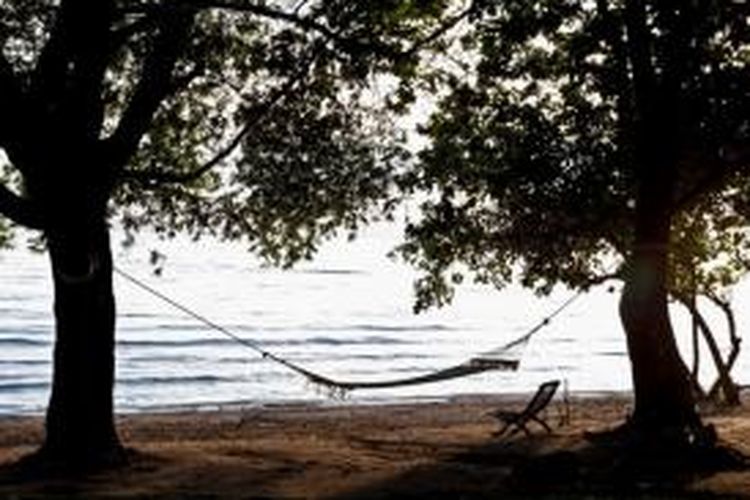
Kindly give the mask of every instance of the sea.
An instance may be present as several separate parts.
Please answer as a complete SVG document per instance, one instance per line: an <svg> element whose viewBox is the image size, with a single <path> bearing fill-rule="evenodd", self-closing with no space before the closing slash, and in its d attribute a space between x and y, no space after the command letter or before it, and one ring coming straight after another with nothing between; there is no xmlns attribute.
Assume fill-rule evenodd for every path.
<svg viewBox="0 0 750 500"><path fill-rule="evenodd" d="M416 376L456 365L521 337L577 294L560 286L545 298L513 285L500 290L474 284L461 285L451 306L413 314L415 270L387 255L398 242L398 231L384 222L365 229L353 242L341 237L324 245L314 260L283 270L266 265L240 245L182 238L164 242L148 234L127 245L123 235L115 230L113 250L117 267L163 295L226 330L221 332L119 276L114 277L117 302L117 359L115 397L117 411L124 413L282 404L372 404L439 400L464 395L487 395L529 392L546 380L561 379L572 393L588 394L631 390L630 367L618 314L619 284L601 286L579 296L533 336L524 348L517 371L493 371L441 382L396 388L352 391L343 400L321 390L284 366L263 357L236 338L318 374L341 381L381 381ZM0 253L0 415L43 414L50 392L53 329L51 279L47 256L20 248ZM750 283L741 282L732 296L740 336L750 328ZM674 305L673 318L680 348L688 360L692 359L690 319ZM728 348L724 317L702 303L724 353ZM750 381L750 361L743 351L733 373L739 383ZM708 353L701 349L701 378L706 382L715 376ZM150 261L153 250L163 256L156 268Z"/></svg>

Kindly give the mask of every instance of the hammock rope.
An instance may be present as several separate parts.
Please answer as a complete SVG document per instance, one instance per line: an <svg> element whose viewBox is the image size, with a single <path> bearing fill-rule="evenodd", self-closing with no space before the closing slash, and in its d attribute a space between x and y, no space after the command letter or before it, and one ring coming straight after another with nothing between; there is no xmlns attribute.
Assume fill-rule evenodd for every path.
<svg viewBox="0 0 750 500"><path fill-rule="evenodd" d="M411 377L379 381L339 381L312 371L262 348L257 342L244 338L166 295L143 281L113 265L114 272L135 286L254 352L263 358L277 363L302 376L315 386L322 388L333 397L345 397L348 392L358 389L370 389L389 388L442 381L480 373L491 370L510 371L516 370L520 364L521 352L533 336L545 327L584 293L580 291L570 297L521 336L499 347L479 354L460 364L428 373Z"/></svg>

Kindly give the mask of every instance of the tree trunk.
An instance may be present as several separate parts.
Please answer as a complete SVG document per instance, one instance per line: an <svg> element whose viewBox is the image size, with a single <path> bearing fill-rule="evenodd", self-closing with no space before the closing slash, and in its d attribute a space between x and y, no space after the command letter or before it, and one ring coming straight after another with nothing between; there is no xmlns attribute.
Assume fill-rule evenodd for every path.
<svg viewBox="0 0 750 500"><path fill-rule="evenodd" d="M711 387L709 391L709 397L715 397L720 387L724 389L725 404L732 406L739 406L741 402L739 390L739 386L732 381L731 376L731 371L739 356L742 339L737 335L736 324L733 312L729 302L721 299L713 294L707 294L708 298L725 314L730 341L731 349L726 362L723 366L723 371L717 365L720 375ZM721 382L724 377L730 380L731 384L727 386Z"/></svg>
<svg viewBox="0 0 750 500"><path fill-rule="evenodd" d="M679 357L667 311L666 294L662 286L666 263L666 251L659 248L636 248L632 263L631 275L627 281L620 304L621 319L626 333L629 355L631 362L635 400L634 423L655 430L666 428L684 429L698 421L690 388L690 379Z"/></svg>
<svg viewBox="0 0 750 500"><path fill-rule="evenodd" d="M52 393L46 419L46 439L39 454L43 457L73 468L88 468L120 462L125 457L115 429L113 411L115 306L112 285L112 261L108 226L102 220L87 224L91 227L51 231L47 234L53 275L55 298L56 336Z"/></svg>
<svg viewBox="0 0 750 500"><path fill-rule="evenodd" d="M635 405L632 423L635 429L649 435L690 439L698 436L702 429L693 398L689 372L679 355L668 313L668 260L673 204L678 175L682 107L681 90L685 75L684 61L670 60L660 75L656 69L652 29L649 25L648 2L633 0L624 3L624 16L627 38L626 47L632 75L634 109L628 126L632 131L632 150L637 186L635 197L634 240L619 310L626 336L632 371ZM672 47L678 54L682 46Z"/></svg>
<svg viewBox="0 0 750 500"><path fill-rule="evenodd" d="M716 384L721 388L725 399L725 403L729 405L739 405L739 393L736 385L731 377L731 365L725 364L718 345L711 329L700 311L696 307L694 302L679 296L678 298L689 311L703 336L712 358L718 375ZM718 392L712 388L707 397L719 403Z"/></svg>
<svg viewBox="0 0 750 500"><path fill-rule="evenodd" d="M671 193L670 170L662 165L652 165L651 175L645 174L637 194L635 239L620 305L620 316L626 334L629 357L631 362L635 404L632 422L636 429L650 434L677 435L691 439L702 429L693 398L689 373L678 352L668 312L667 288L668 254L671 219L670 209Z"/></svg>

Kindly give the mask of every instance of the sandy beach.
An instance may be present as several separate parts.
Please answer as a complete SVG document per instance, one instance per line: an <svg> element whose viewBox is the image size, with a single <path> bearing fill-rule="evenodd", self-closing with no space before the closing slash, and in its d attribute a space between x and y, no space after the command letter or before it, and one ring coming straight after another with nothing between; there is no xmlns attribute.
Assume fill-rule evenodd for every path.
<svg viewBox="0 0 750 500"><path fill-rule="evenodd" d="M554 431L549 435L534 427L534 435L528 438L521 433L509 439L500 440L491 436L498 424L486 413L497 408L512 409L521 407L527 396L459 397L445 402L370 406L327 406L291 405L251 408L124 415L118 417L121 436L133 453L130 466L76 480L63 479L23 480L13 475L13 462L36 447L42 436L42 419L33 417L10 417L0 420L0 495L4 498L382 498L467 498L524 497L531 495L603 498L617 493L616 486L588 481L577 472L586 466L584 449L591 446L583 432L605 430L623 422L632 404L626 394L572 395L568 422L564 405L556 401L545 413ZM750 469L709 474L688 474L675 478L659 477L628 486L628 494L650 498L691 496L750 497ZM723 443L750 454L750 409L744 407L704 413L706 420L716 426ZM599 454L587 466L608 469L618 454Z"/></svg>

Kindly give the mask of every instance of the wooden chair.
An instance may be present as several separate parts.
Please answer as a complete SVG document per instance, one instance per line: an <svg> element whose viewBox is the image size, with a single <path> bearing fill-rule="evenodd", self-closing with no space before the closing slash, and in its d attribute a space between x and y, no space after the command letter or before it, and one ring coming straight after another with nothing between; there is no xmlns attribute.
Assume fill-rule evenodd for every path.
<svg viewBox="0 0 750 500"><path fill-rule="evenodd" d="M505 435L508 430L512 430L507 436L513 435L521 429L528 437L531 433L526 424L532 421L537 423L543 427L548 433L551 432L550 426L542 419L537 415L546 408L551 401L560 384L560 380L553 380L541 384L534 395L523 410L517 412L498 410L490 413L490 415L496 418L502 423L502 427L497 431L493 433L493 436L500 437Z"/></svg>

